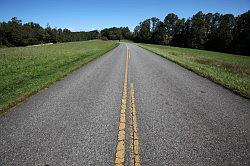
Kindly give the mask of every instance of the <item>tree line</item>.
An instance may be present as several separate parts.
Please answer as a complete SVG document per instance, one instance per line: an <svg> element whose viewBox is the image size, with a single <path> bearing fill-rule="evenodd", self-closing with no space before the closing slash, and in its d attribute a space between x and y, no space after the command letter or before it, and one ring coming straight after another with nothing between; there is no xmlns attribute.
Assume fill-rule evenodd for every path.
<svg viewBox="0 0 250 166"><path fill-rule="evenodd" d="M102 32L100 32L103 39L114 40L129 39L131 39L132 35L132 34L129 29L128 27L124 27L116 28L118 27L113 27L111 28L106 28L102 30L100 31Z"/></svg>
<svg viewBox="0 0 250 166"><path fill-rule="evenodd" d="M250 10L238 16L230 14L208 13L206 14L200 11L188 19L180 18L175 14L173 13L168 14L163 20L153 17L140 22L138 26L135 27L134 32L131 32L128 27L118 27L106 28L100 31L100 32L96 30L87 32L72 32L68 29L54 28L48 26L45 28L41 27L39 24L31 22L23 24L21 20L19 20L15 17L7 22L0 22L0 45L11 46L25 46L46 43L69 42L73 41L90 40L100 38L106 40L113 40L128 39L137 42L157 44L200 49L224 52L238 54L249 55L250 51L249 42L250 44Z"/></svg>
<svg viewBox="0 0 250 166"><path fill-rule="evenodd" d="M126 38L131 38L132 35L128 27L119 27L121 28L114 27L110 28L106 28L101 31L95 30L87 32L72 32L68 29L63 29L51 28L49 25L45 28L41 27L39 24L31 22L23 24L21 20L19 20L14 16L10 21L6 22L0 22L0 45L11 46L21 46L34 45L46 43L70 42L75 41L80 41L96 39L101 38L107 40L118 40Z"/></svg>
<svg viewBox="0 0 250 166"><path fill-rule="evenodd" d="M150 18L145 20L135 27L132 39L136 42L150 43L166 45L174 46L179 47L184 47L202 49L238 54L249 55L250 51L250 11L247 12L235 17L234 15L230 14L208 13L206 14L200 11L188 19L180 18L175 14L173 13L168 14L163 21L155 17Z"/></svg>
<svg viewBox="0 0 250 166"><path fill-rule="evenodd" d="M23 24L21 20L19 20L15 17L13 17L10 21L6 22L0 22L0 45L11 46L23 46L40 44L45 43L49 43L68 42L86 40L96 39L99 38L99 32L96 30L91 31L87 32L72 32L68 29L63 29L59 28L59 29L48 26L45 28L41 27L39 24L31 22Z"/></svg>

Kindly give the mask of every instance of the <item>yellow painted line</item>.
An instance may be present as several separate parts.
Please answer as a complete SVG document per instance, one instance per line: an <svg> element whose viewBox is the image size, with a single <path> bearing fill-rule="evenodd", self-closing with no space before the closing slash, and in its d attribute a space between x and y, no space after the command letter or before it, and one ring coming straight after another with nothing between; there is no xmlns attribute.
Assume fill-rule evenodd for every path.
<svg viewBox="0 0 250 166"><path fill-rule="evenodd" d="M119 122L118 133L118 142L116 148L115 165L118 166L122 166L124 165L125 155L125 136L126 118L126 113L127 97L127 93L128 75L128 65L129 51L127 45L126 48L126 55L125 70L123 88L123 92L121 102L121 106Z"/></svg>
<svg viewBox="0 0 250 166"><path fill-rule="evenodd" d="M138 133L137 122L136 113L135 100L134 89L134 85L132 82L130 85L130 115L131 121L130 126L130 130L131 142L130 140L131 146L131 161L133 166L139 166L141 165L139 151L139 144Z"/></svg>

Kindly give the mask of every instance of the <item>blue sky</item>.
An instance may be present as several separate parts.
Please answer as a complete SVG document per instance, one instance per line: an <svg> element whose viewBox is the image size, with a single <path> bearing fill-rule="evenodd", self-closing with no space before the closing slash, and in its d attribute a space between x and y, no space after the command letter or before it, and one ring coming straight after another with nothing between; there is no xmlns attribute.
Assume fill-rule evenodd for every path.
<svg viewBox="0 0 250 166"><path fill-rule="evenodd" d="M74 31L87 31L95 29L101 30L106 27L121 26L127 26L132 30L140 21L153 16L160 18L162 20L168 13L173 12L180 17L185 18L191 17L191 16L199 11L202 11L206 13L210 12L214 13L217 12L225 14L226 13L230 13L237 15L245 12L250 9L250 0L69 0L71 1L62 0L58 1L54 0L0 0L0 21L8 21L14 16L23 21L24 23L32 21L38 23L45 28L48 23L51 27L64 28L68 28Z"/></svg>

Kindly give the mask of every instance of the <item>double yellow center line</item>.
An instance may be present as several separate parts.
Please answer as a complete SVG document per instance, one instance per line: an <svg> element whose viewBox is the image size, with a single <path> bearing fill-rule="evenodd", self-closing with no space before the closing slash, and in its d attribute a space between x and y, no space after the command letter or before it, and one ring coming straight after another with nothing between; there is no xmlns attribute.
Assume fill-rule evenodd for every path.
<svg viewBox="0 0 250 166"><path fill-rule="evenodd" d="M127 46L126 47L126 54L125 71L123 87L123 91L122 95L121 106L119 122L118 133L118 141L116 149L115 164L115 165L119 166L123 166L125 162L125 140L126 134L125 130L126 126L126 117L127 99L128 79L128 65L130 56L130 52ZM131 140L130 138L131 156L131 165L136 166L134 165L138 166L142 164L140 164L139 149L139 144L137 130L136 110L135 107L134 87L133 83L131 83L130 88L130 116L131 120L130 127L130 132Z"/></svg>

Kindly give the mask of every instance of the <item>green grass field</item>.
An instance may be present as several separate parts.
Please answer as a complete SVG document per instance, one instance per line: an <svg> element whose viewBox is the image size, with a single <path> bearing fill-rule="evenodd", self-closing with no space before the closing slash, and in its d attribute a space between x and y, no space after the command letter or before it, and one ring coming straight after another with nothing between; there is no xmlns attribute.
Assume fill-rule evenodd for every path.
<svg viewBox="0 0 250 166"><path fill-rule="evenodd" d="M144 48L170 60L201 75L210 79L217 83L222 85L227 88L248 98L250 98L250 57L223 53L193 49L157 45L149 44L137 44Z"/></svg>
<svg viewBox="0 0 250 166"><path fill-rule="evenodd" d="M31 95L54 82L62 78L67 74L83 65L100 56L112 49L116 47L119 43L112 41L91 40L91 41L74 42L40 46L19 47L5 48L0 48L0 113L7 109Z"/></svg>

